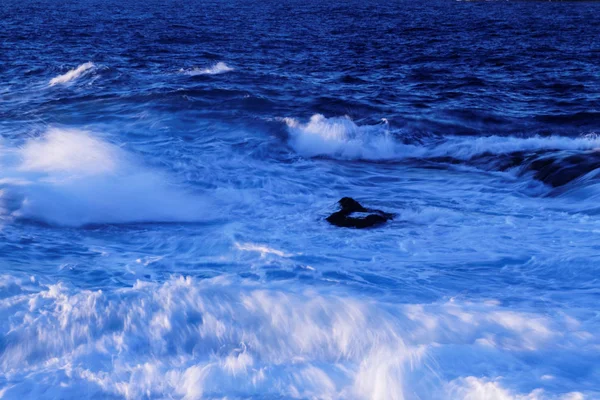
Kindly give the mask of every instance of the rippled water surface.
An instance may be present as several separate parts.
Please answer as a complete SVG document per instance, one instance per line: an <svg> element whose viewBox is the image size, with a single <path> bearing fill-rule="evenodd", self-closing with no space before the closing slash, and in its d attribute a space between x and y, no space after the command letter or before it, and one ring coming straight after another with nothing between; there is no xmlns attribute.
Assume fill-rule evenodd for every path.
<svg viewBox="0 0 600 400"><path fill-rule="evenodd" d="M0 398L371 399L600 399L600 152L600 2L313 1L221 1L3 0L0 8ZM397 216L381 227L363 230L337 228L324 221L344 195Z"/></svg>

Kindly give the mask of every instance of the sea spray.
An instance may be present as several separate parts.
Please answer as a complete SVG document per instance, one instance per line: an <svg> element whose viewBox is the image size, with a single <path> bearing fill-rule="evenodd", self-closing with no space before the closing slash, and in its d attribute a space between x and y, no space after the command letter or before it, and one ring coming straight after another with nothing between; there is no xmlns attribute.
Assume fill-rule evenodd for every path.
<svg viewBox="0 0 600 400"><path fill-rule="evenodd" d="M50 128L42 137L30 140L20 149L13 149L20 157L21 163L4 171L4 196L11 199L20 198L21 202L18 207L12 202L10 215L21 219L31 219L57 225L74 226L97 223L158 222L193 222L205 220L207 200L197 195L190 194L171 183L166 175L144 166L118 146L110 143L87 131L74 129Z"/></svg>

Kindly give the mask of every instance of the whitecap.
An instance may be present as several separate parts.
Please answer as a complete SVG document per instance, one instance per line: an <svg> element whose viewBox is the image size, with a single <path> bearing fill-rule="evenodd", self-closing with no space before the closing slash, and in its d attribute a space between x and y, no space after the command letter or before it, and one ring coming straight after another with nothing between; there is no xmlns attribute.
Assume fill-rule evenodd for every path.
<svg viewBox="0 0 600 400"><path fill-rule="evenodd" d="M192 76L201 75L213 75L220 74L232 71L235 69L223 62L219 62L207 68L196 68L185 70L181 69L180 72L184 73L184 74Z"/></svg>
<svg viewBox="0 0 600 400"><path fill-rule="evenodd" d="M91 62L87 62L80 65L77 68L69 70L67 73L57 76L51 79L49 83L50 86L54 86L58 84L65 84L77 79L82 76L86 74L95 68L95 64Z"/></svg>

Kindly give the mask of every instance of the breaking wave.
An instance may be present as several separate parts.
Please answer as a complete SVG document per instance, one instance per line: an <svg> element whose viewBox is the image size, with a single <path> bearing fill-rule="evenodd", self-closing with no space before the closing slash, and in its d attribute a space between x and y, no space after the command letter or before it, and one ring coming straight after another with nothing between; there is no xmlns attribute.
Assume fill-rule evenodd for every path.
<svg viewBox="0 0 600 400"><path fill-rule="evenodd" d="M431 138L418 138L391 132L387 120L375 125L358 125L348 117L327 118L317 113L306 124L292 118L283 118L289 130L289 142L295 151L306 157L322 156L345 160L387 161L424 160L431 162L458 163L470 165L488 170L504 170L514 169L519 176L531 172L536 179L555 187L564 185L600 168L600 136L590 135L576 138L556 136L544 137L537 136L524 138L511 136L491 136L483 137L461 136L450 136Z"/></svg>
<svg viewBox="0 0 600 400"><path fill-rule="evenodd" d="M34 220L54 225L75 226L97 223L159 222L183 221L188 222L203 220L206 201L198 196L193 196L170 184L163 174L142 166L122 149L95 136L90 132L72 129L51 128L42 137L30 140L20 149L4 149L2 160L2 175L0 179L0 207L4 212L4 217Z"/></svg>
<svg viewBox="0 0 600 400"><path fill-rule="evenodd" d="M67 73L57 76L51 79L48 86L54 86L58 84L66 84L86 74L95 68L95 64L91 62L87 62L80 65L77 68L69 70Z"/></svg>
<svg viewBox="0 0 600 400"><path fill-rule="evenodd" d="M345 159L369 159L373 160L384 159L392 159L399 156L398 145L390 134L385 119L381 125L368 125L360 126L356 124L348 117L325 118L322 114L314 114L308 122L304 124L293 118L283 118L290 131L291 145L302 155L312 157L322 155Z"/></svg>
<svg viewBox="0 0 600 400"><path fill-rule="evenodd" d="M494 154L499 155L519 152L557 150L593 150L600 149L600 137L592 136L573 138L556 136L546 137L535 136L526 138L497 136L479 137L447 136L417 143L413 137L390 133L388 121L383 118L382 123L374 125L358 125L347 116L327 118L319 113L311 117L308 123L302 123L293 118L283 118L290 132L290 143L297 152L305 156L326 156L343 159L386 160L414 158L429 158L450 157L461 160L468 160L483 154Z"/></svg>

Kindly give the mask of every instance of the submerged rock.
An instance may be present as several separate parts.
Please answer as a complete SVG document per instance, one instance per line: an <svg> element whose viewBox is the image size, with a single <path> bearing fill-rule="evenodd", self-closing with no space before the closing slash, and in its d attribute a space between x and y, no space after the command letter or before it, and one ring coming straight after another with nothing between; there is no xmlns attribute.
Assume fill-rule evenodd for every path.
<svg viewBox="0 0 600 400"><path fill-rule="evenodd" d="M337 201L341 208L342 209L331 214L326 220L333 225L341 227L356 228L361 229L380 225L394 218L394 214L384 212L380 210L365 208L355 200L349 197L345 197ZM371 213L362 217L353 217L350 215L357 212L362 213Z"/></svg>
<svg viewBox="0 0 600 400"><path fill-rule="evenodd" d="M537 159L529 164L528 168L534 172L534 177L539 180L553 187L559 187L567 184L577 179L581 178L600 167L600 154L596 151L579 154L573 154L561 157L546 157Z"/></svg>

